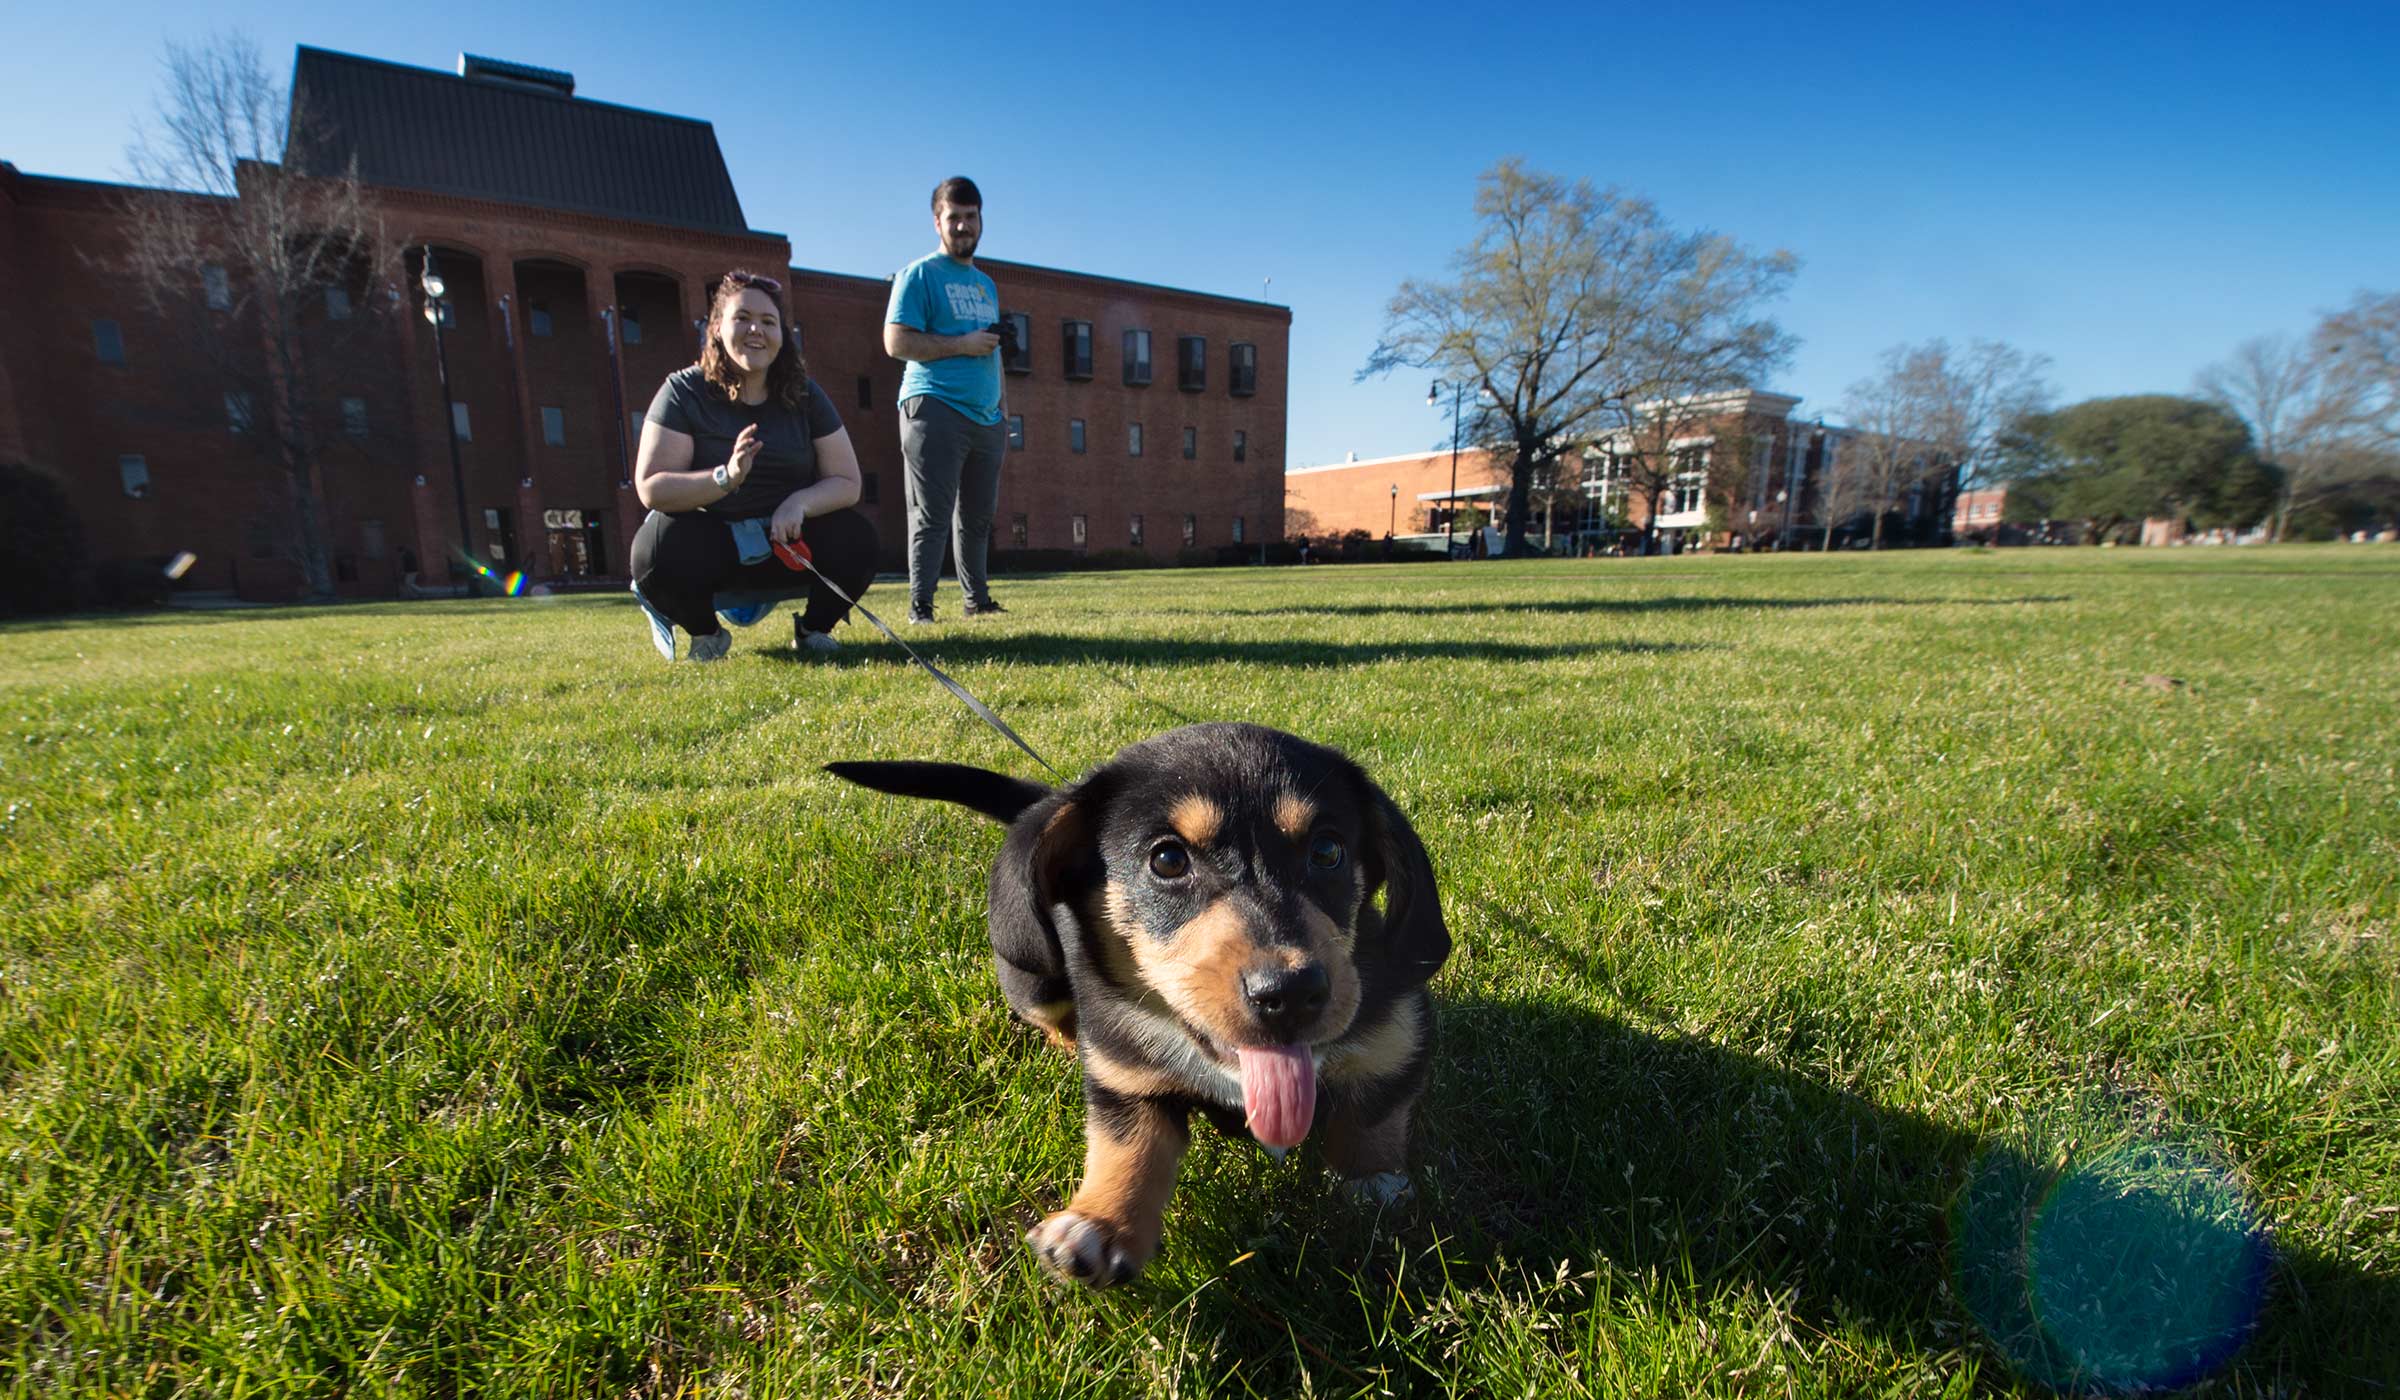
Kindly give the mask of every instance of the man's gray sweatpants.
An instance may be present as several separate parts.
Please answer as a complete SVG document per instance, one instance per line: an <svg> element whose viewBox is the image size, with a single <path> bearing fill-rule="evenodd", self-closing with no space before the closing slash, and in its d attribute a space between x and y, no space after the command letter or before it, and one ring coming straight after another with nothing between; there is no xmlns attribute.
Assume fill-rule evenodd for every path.
<svg viewBox="0 0 2400 1400"><path fill-rule="evenodd" d="M901 403L901 438L905 463L909 542L909 600L912 611L930 611L942 561L945 536L955 529L955 564L968 605L980 605L990 600L987 569L989 539L997 504L1001 467L1006 448L1006 421L981 425L929 393L910 398Z"/></svg>

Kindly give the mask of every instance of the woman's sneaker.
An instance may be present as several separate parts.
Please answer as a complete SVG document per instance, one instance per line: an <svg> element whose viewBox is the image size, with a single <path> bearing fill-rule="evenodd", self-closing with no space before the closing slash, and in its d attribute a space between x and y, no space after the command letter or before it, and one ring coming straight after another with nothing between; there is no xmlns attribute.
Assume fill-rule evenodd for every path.
<svg viewBox="0 0 2400 1400"><path fill-rule="evenodd" d="M965 616L971 618L1005 614L1009 611L995 599L987 598L979 602L970 602L965 605L963 612Z"/></svg>
<svg viewBox="0 0 2400 1400"><path fill-rule="evenodd" d="M839 653L840 643L828 633L808 630L795 616L795 652L803 656L810 655L829 656Z"/></svg>
<svg viewBox="0 0 2400 1400"><path fill-rule="evenodd" d="M673 662L676 658L676 645L674 628L671 622L658 613L639 592L638 585L629 585L646 619L654 646L666 661Z"/></svg>
<svg viewBox="0 0 2400 1400"><path fill-rule="evenodd" d="M710 662L723 659L729 652L732 638L730 632L721 628L716 632L692 637L687 658L694 662Z"/></svg>

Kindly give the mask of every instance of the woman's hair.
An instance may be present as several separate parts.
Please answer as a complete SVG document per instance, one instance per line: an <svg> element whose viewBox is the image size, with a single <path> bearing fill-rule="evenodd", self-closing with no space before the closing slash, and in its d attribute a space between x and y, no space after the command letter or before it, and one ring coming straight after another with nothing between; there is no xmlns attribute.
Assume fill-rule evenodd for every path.
<svg viewBox="0 0 2400 1400"><path fill-rule="evenodd" d="M744 376L725 351L718 334L720 314L746 290L759 289L776 302L779 315L785 314L781 301L782 285L772 278L737 268L725 274L716 287L708 310L699 364L705 379L733 399L739 398ZM804 409L806 405L807 370L794 328L786 317L782 346L767 370L765 387L769 400L789 408Z"/></svg>

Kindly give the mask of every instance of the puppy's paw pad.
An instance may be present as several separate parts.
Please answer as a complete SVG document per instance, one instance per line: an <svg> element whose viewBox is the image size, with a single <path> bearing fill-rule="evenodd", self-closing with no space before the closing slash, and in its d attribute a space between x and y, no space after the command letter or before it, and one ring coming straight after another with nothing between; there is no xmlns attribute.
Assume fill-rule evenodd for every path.
<svg viewBox="0 0 2400 1400"><path fill-rule="evenodd" d="M1403 1172L1383 1172L1345 1181L1343 1187L1345 1193L1354 1203L1388 1208L1403 1204L1414 1196L1414 1187L1409 1177Z"/></svg>
<svg viewBox="0 0 2400 1400"><path fill-rule="evenodd" d="M1059 1278L1097 1288L1124 1282L1140 1269L1142 1263L1120 1242L1116 1229L1107 1222L1069 1210L1054 1213L1026 1234L1025 1239L1045 1268Z"/></svg>

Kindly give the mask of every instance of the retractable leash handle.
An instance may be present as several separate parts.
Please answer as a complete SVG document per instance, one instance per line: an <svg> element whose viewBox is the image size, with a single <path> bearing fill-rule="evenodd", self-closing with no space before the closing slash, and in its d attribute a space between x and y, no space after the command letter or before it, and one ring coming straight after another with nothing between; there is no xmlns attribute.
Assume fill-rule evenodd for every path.
<svg viewBox="0 0 2400 1400"><path fill-rule="evenodd" d="M988 707L945 673L924 659L875 614L849 595L814 565L812 553L804 541L796 537L788 541L773 541L771 547L777 558L790 570L812 573L839 598L858 612L902 649L909 657L970 708L972 712L1018 747L1055 777L1060 776L1057 770Z"/></svg>

